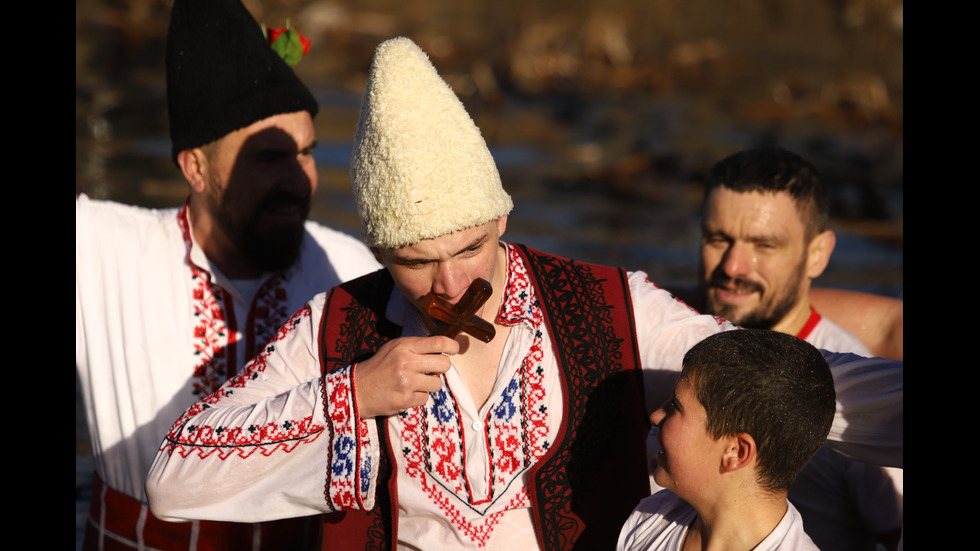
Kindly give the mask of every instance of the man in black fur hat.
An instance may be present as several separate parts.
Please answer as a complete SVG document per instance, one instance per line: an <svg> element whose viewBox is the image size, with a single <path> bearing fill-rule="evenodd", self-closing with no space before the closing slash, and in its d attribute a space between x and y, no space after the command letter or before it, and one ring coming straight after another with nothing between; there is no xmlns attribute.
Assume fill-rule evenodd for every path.
<svg viewBox="0 0 980 551"><path fill-rule="evenodd" d="M153 210L78 197L76 201L76 364L91 435L96 471L85 549L149 548L164 549L301 549L318 547L320 521L301 519L252 524L207 522L169 523L158 520L148 510L143 482L159 444L175 417L230 378L271 339L285 320L317 292L379 267L368 249L358 239L306 220L318 179L312 152L316 142L312 120L319 107L310 92L269 45L260 27L238 0L177 0L173 7L167 45L167 88L173 160L189 183L189 197L181 209Z"/></svg>

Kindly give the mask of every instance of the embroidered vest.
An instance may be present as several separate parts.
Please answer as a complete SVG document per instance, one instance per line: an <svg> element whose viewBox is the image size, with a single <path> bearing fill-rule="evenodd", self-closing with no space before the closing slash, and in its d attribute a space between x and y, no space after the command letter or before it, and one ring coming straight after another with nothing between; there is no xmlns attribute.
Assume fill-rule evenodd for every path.
<svg viewBox="0 0 980 551"><path fill-rule="evenodd" d="M546 550L614 548L623 523L637 503L649 493L645 443L648 430L643 395L643 382L627 276L621 269L576 262L517 246L538 293L561 373L564 420L553 448L530 470L528 490L539 543ZM320 331L320 353L324 374L369 357L386 341L399 336L401 328L386 320L384 314L394 281L384 269L342 285L328 295ZM397 540L397 488L385 418L376 419L382 447L376 508L369 512L351 511L324 515L323 549L395 549Z"/></svg>

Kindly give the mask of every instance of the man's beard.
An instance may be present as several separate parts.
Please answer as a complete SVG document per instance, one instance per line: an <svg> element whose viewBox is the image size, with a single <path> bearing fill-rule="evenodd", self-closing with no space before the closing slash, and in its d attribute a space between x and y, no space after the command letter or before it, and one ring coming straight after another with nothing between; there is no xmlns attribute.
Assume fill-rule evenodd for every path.
<svg viewBox="0 0 980 551"><path fill-rule="evenodd" d="M798 291L804 274L806 258L804 257L780 296L774 296L767 300L763 294L763 287L756 282L742 278L729 278L719 268L715 270L702 292L706 312L726 319L737 325L746 328L771 330L775 326L791 311L798 301ZM755 293L760 297L760 303L752 310L739 314L736 306L713 302L709 291L715 287L729 289L728 285L733 285L736 292Z"/></svg>
<svg viewBox="0 0 980 551"><path fill-rule="evenodd" d="M209 184L208 205L215 222L232 242L240 253L251 266L265 273L283 271L293 265L298 259L305 229L304 222L309 212L310 204L309 196L298 198L291 194L279 191L270 191L247 212L242 212L234 207L228 196L229 191L227 187L222 194L221 186ZM270 205L296 203L301 210L300 222L293 224L280 224L266 228L260 228L262 211Z"/></svg>

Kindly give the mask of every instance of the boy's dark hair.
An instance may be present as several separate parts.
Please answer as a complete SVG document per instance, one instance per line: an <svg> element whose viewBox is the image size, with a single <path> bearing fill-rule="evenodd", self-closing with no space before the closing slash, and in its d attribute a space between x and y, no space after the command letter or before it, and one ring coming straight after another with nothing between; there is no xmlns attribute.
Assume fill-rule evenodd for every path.
<svg viewBox="0 0 980 551"><path fill-rule="evenodd" d="M761 329L738 329L707 337L688 351L683 360L682 378L686 378L707 413L707 429L716 438L742 432L750 434L758 446L759 484L770 491L787 490L803 468L825 441L835 415L836 399L833 379L828 364L820 352L807 342L792 335Z"/></svg>
<svg viewBox="0 0 980 551"><path fill-rule="evenodd" d="M723 187L739 193L755 192L768 193L786 192L790 194L796 205L798 213L807 228L806 237L808 242L815 236L828 228L829 196L826 188L821 181L815 167L800 156L785 150L773 147L763 147L737 153L720 161L713 166L708 175L703 200L705 204L714 188Z"/></svg>

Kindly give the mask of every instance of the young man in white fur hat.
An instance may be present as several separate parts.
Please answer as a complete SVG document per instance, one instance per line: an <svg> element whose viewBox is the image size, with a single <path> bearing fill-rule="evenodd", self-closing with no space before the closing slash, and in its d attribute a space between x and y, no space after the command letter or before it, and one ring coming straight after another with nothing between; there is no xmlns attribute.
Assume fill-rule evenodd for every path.
<svg viewBox="0 0 980 551"><path fill-rule="evenodd" d="M645 454L646 403L654 407L669 396L686 350L707 336L734 327L724 320L698 314L636 272L570 261L501 241L512 204L478 129L422 51L407 38L385 41L377 50L356 133L351 173L365 240L386 269L332 289L298 312L242 374L180 418L162 445L146 485L154 514L167 519L205 518L247 521L324 512L323 548L488 549L608 549L614 547L620 527L639 499L649 494ZM840 441L852 415L863 415L861 444L841 445L842 449L900 464L902 432L902 363L832 357L847 417L838 416L830 438ZM455 337L430 336L420 313L430 296L458 305L479 278L491 283L489 298L474 314L490 322L496 334L488 343L464 332ZM856 394L867 383L876 392ZM875 377L857 378L858 369Z"/></svg>

